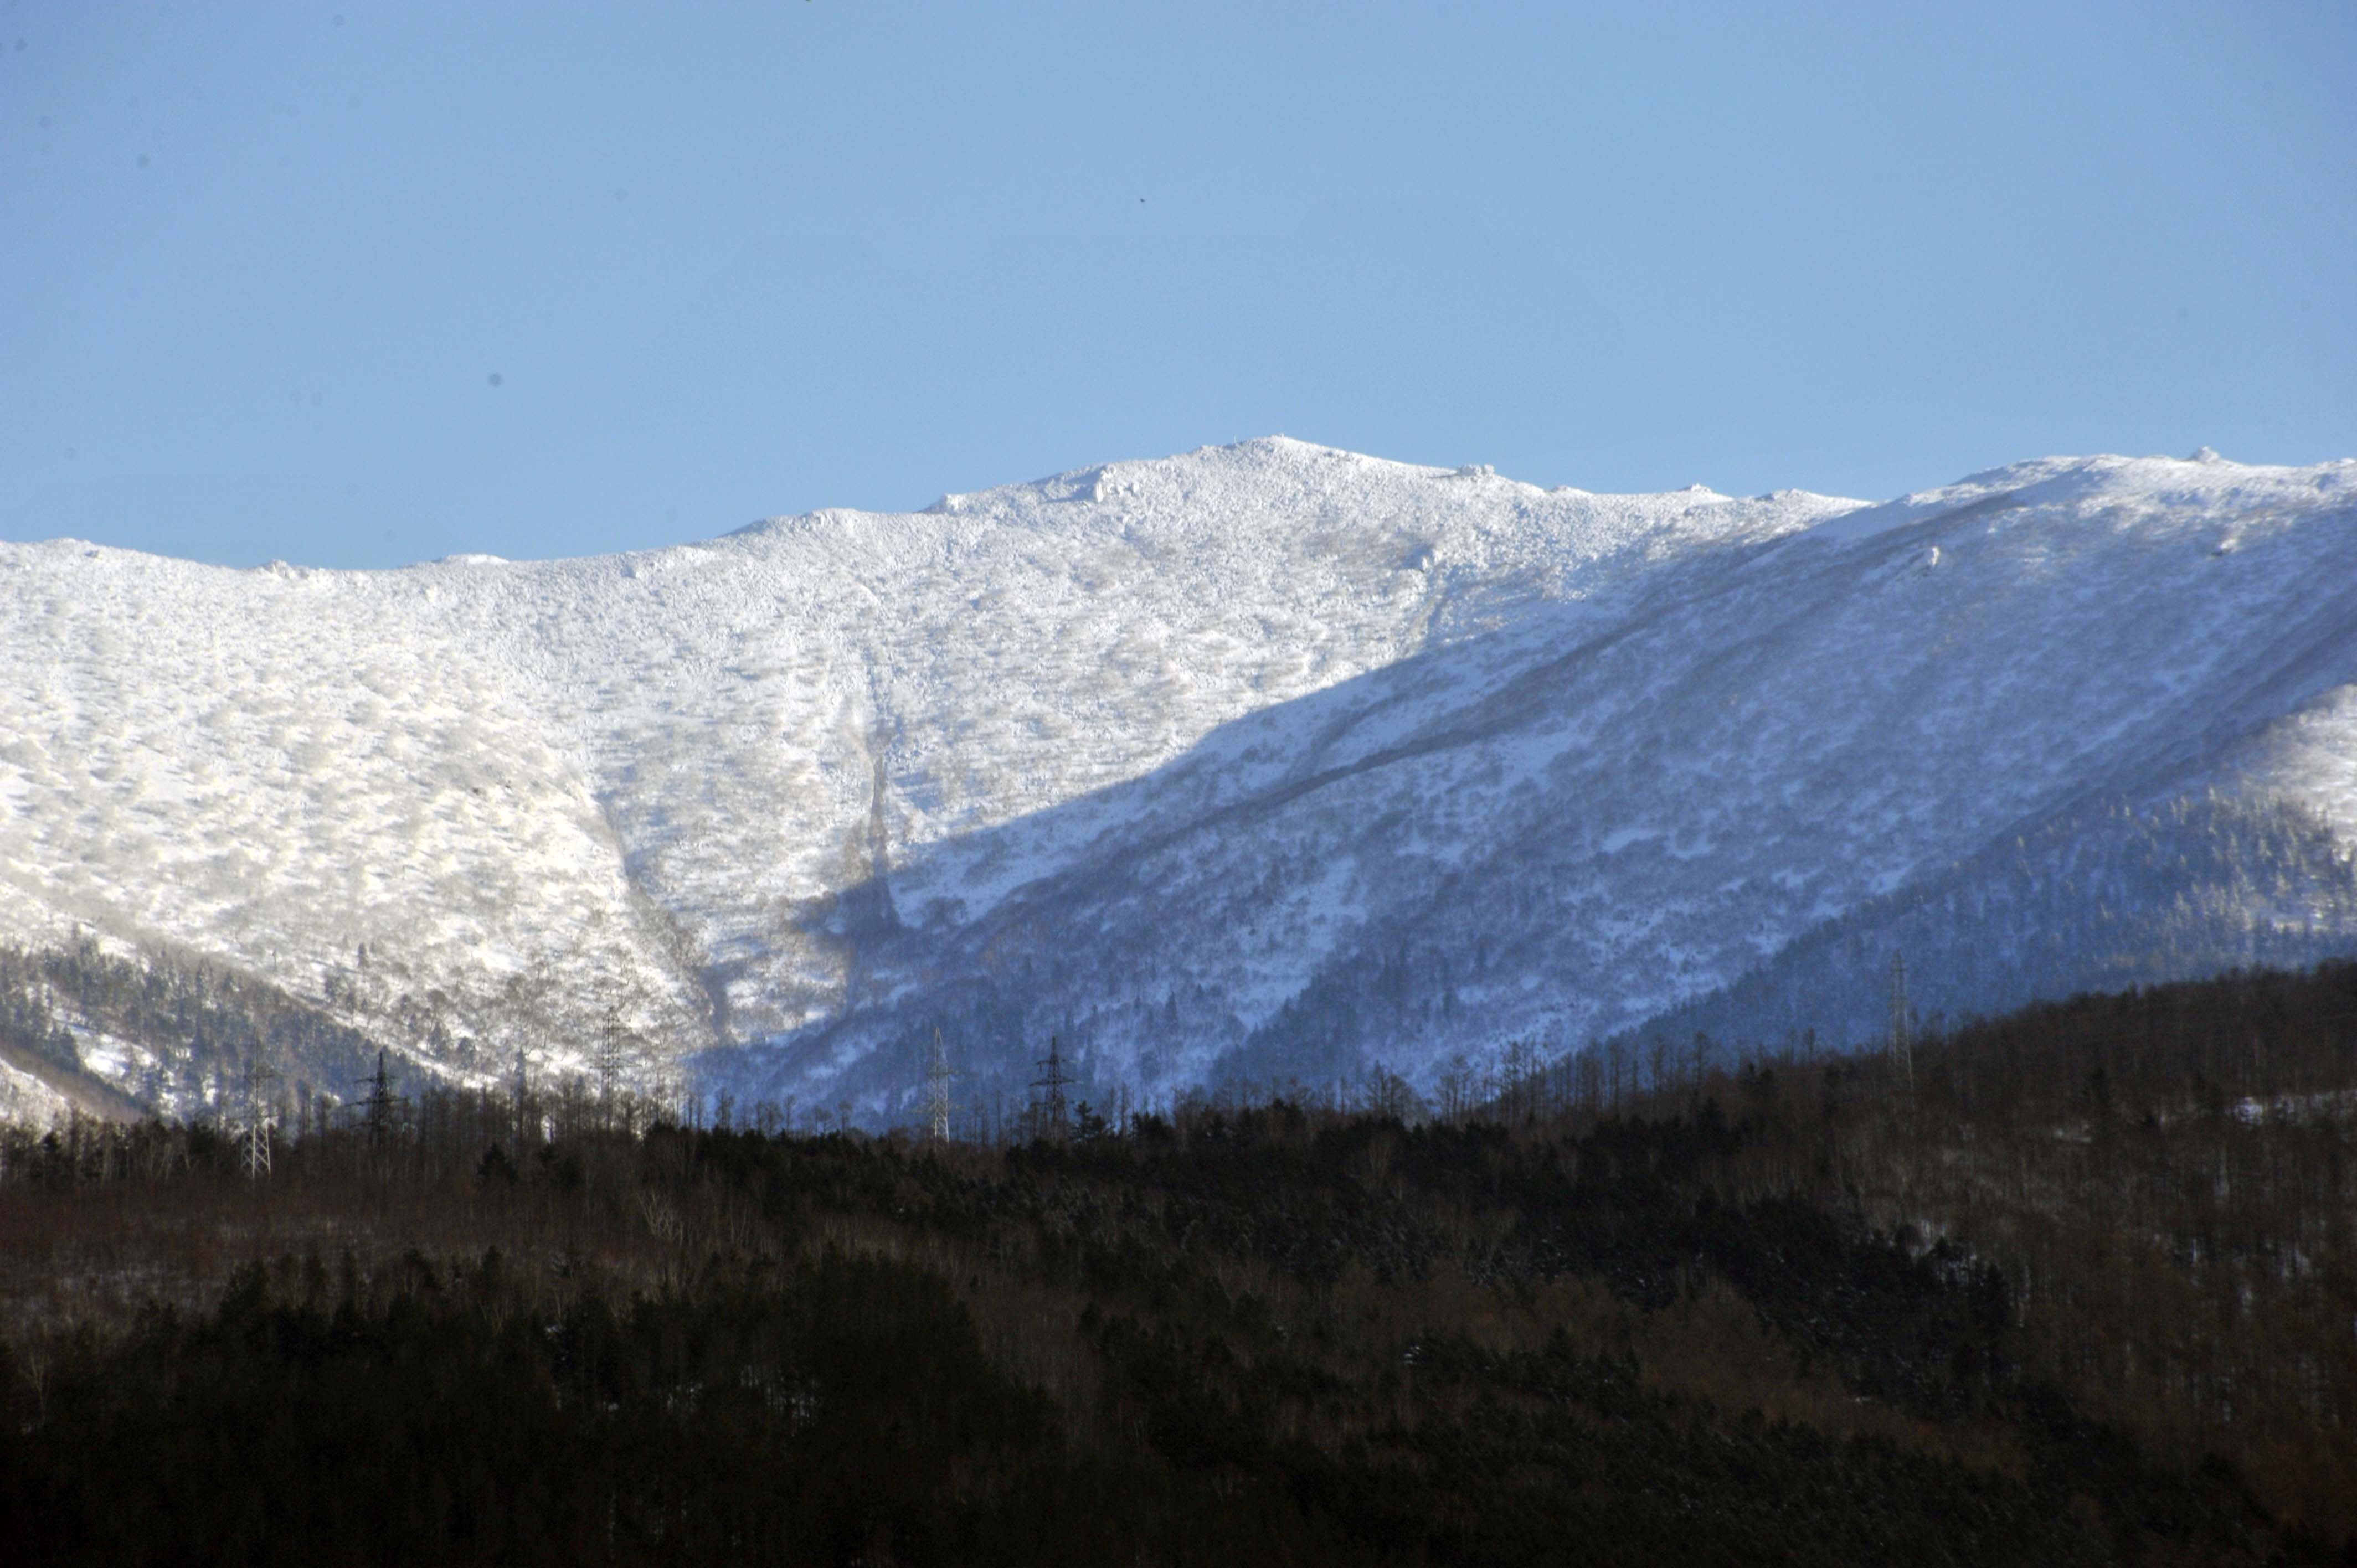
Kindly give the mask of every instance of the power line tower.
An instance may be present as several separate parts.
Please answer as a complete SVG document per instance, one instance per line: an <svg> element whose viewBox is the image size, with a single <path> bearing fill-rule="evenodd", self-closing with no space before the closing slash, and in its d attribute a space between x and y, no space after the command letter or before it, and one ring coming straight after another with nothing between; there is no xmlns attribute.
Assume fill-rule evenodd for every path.
<svg viewBox="0 0 2357 1568"><path fill-rule="evenodd" d="M530 1090L527 1057L524 1047L519 1043L516 1052L512 1088L512 1124L511 1140L520 1151L525 1140L525 1127L528 1112Z"/></svg>
<svg viewBox="0 0 2357 1568"><path fill-rule="evenodd" d="M592 1064L598 1088L601 1115L609 1128L614 1123L630 1039L629 1031L621 1018L619 1006L610 1007L593 1052Z"/></svg>
<svg viewBox="0 0 2357 1568"><path fill-rule="evenodd" d="M1903 956L1894 950L1891 961L1889 1041L1890 1059L1911 1094L1914 1085L1911 1054L1911 1021L1906 986L1906 974Z"/></svg>
<svg viewBox="0 0 2357 1568"><path fill-rule="evenodd" d="M243 1101L244 1120L237 1133L242 1146L242 1162L250 1180L257 1181L272 1172L272 1137L278 1122L273 1107L266 1101L261 1085L280 1080L280 1075L250 1059L245 1070Z"/></svg>
<svg viewBox="0 0 2357 1568"><path fill-rule="evenodd" d="M363 1104L365 1124L371 1151L382 1151L391 1131L394 1108L394 1098L390 1091L385 1050L380 1048L375 1073L363 1081L370 1086L370 1093Z"/></svg>
<svg viewBox="0 0 2357 1568"><path fill-rule="evenodd" d="M1039 1135L1056 1142L1064 1142L1069 1131L1067 1101L1065 1090L1071 1080L1065 1076L1056 1036L1051 1036L1049 1054L1034 1064L1045 1071L1042 1079L1033 1081L1030 1087L1047 1090L1045 1097L1035 1102Z"/></svg>
<svg viewBox="0 0 2357 1568"><path fill-rule="evenodd" d="M950 1139L952 1105L950 1095L951 1079L955 1076L947 1061L941 1031L935 1028L933 1048L927 1073L927 1087L924 1108L930 1137L936 1143L946 1143Z"/></svg>

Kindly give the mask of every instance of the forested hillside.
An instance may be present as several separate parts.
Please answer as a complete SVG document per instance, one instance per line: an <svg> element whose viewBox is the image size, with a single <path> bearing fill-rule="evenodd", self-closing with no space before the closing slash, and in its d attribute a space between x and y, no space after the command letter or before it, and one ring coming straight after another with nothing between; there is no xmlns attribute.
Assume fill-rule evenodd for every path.
<svg viewBox="0 0 2357 1568"><path fill-rule="evenodd" d="M777 1133L778 1108L716 1105L692 1127L583 1089L380 1098L269 1153L210 1127L75 1125L8 1141L1 1198L0 1521L33 1561L1176 1561L2335 1562L2357 1524L2352 1460L2357 969L2341 967L2075 1000L1919 1043L1909 1060L1652 1045L1564 1065L1517 1058L1435 1106L1394 1079L1362 1085L1366 1104L1187 1102L1110 1122L1096 1105L1039 1108L1026 1141L990 1144Z"/></svg>
<svg viewBox="0 0 2357 1568"><path fill-rule="evenodd" d="M2357 862L2322 814L2287 800L2253 802L2205 792L2145 807L2116 798L2098 800L1813 929L1737 982L1652 1020L1641 1035L1775 1040L1809 1029L1835 1041L1876 1040L1887 1030L1889 963L1894 953L1909 959L1910 999L1926 1018L1953 1024L2086 990L2116 991L2230 969L2299 969L2348 953L2357 916Z"/></svg>
<svg viewBox="0 0 2357 1568"><path fill-rule="evenodd" d="M0 945L0 1045L38 1058L81 1081L119 1088L127 1098L113 1114L162 1107L198 1119L229 1113L245 1099L253 1075L266 1075L269 1092L301 1118L356 1097L375 1062L379 1041L250 973L159 953L129 958L85 939L65 949L29 952ZM481 1069L473 1042L451 1040L436 1017L414 1005L392 1009L390 1033L417 1043L454 1069ZM43 1117L21 1118L37 1129Z"/></svg>

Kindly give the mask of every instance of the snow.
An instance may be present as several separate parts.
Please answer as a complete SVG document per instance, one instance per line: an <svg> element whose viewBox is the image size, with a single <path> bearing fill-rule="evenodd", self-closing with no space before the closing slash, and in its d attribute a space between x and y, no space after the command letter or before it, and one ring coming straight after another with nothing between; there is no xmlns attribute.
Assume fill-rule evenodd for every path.
<svg viewBox="0 0 2357 1568"><path fill-rule="evenodd" d="M1815 527L1812 538L1855 542L1932 519L1959 522L1968 516L1998 519L2016 514L2047 514L2090 502L2104 508L2163 508L2179 519L2189 511L2240 513L2248 499L2296 492L2305 486L2344 496L2357 478L2357 459L2308 468L2255 467L2231 463L2206 446L2190 458L2053 457L1988 470L1944 487L1913 493L1885 504L1846 511Z"/></svg>
<svg viewBox="0 0 2357 1568"><path fill-rule="evenodd" d="M900 1036L967 1018L967 1051L1021 1054L972 1021L979 987L1095 1050L1103 1072L1178 1083L1279 1017L1393 962L1469 997L1451 1018L1361 1020L1360 1048L1405 1067L1520 1032L1619 1027L1737 974L1820 920L1942 869L2091 791L2214 788L2307 802L2357 832L2356 463L2291 469L2164 458L2047 458L1876 505L1787 490L1758 498L1546 491L1484 470L1419 467L1275 438L944 498L922 514L821 511L668 550L552 563L464 556L386 573L216 568L64 542L0 546L0 938L46 943L79 924L126 943L171 943L245 968L389 1029L404 998L462 1033L565 1055L611 1018L718 1082L890 1103Z"/></svg>
<svg viewBox="0 0 2357 1568"><path fill-rule="evenodd" d="M78 1109L74 1102L35 1074L5 1060L0 1060L0 1125L43 1127L67 1120Z"/></svg>

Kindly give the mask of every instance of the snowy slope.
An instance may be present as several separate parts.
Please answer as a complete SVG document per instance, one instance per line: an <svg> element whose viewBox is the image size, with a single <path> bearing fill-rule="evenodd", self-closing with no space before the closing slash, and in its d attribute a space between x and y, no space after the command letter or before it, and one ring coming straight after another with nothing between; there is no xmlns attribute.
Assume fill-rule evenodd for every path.
<svg viewBox="0 0 2357 1568"><path fill-rule="evenodd" d="M498 1071L519 1046L556 1065L625 1030L648 1072L896 1113L938 1025L978 1093L1025 1079L1039 1036L1055 1030L1096 1078L1168 1087L1218 1073L1329 1075L1379 1058L1421 1074L1452 1050L1534 1033L1566 1041L1641 1024L1798 950L1807 937L2103 800L2153 810L2196 790L2313 816L2330 843L2357 832L2357 464L2299 470L2115 457L2027 463L1879 507L1808 495L1598 497L1267 440L952 498L913 516L824 511L661 553L533 564L469 558L380 574L216 569L58 541L0 551L0 941L166 946L254 972L460 1077ZM2332 927L2314 898L2234 916Z"/></svg>

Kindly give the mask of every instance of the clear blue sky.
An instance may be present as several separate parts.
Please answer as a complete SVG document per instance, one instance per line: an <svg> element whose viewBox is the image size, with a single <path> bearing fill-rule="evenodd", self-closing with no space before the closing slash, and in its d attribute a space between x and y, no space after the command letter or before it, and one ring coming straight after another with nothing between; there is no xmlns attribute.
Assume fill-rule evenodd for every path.
<svg viewBox="0 0 2357 1568"><path fill-rule="evenodd" d="M469 550L527 557L657 545L820 506L921 507L940 494L1268 433L1590 489L1806 488L1876 498L2033 454L2217 448L2244 460L2312 461L2357 453L2357 5L2332 3L1740 5L777 3L745 5L131 4L0 0L0 538L71 535L213 561L385 564Z"/></svg>

